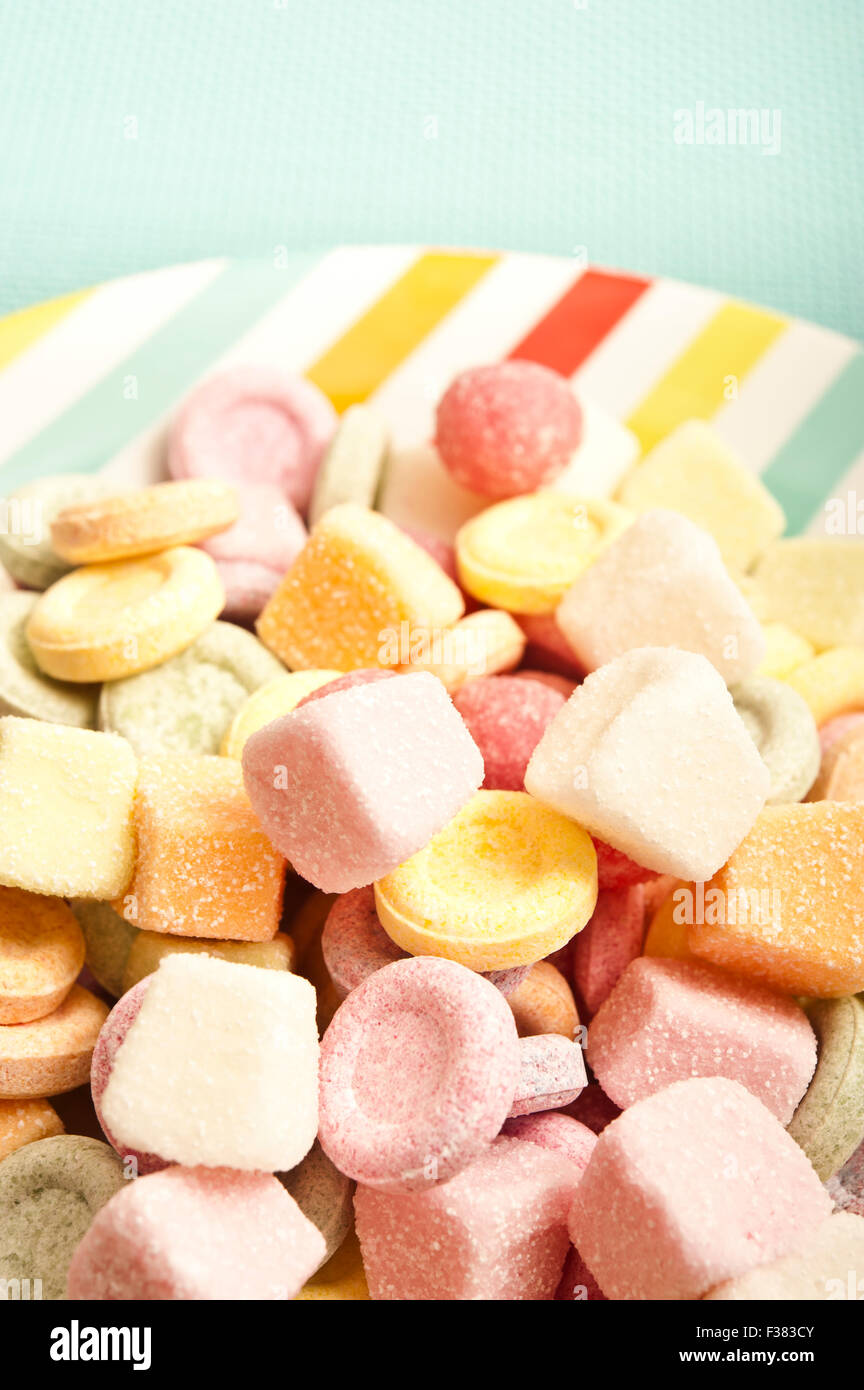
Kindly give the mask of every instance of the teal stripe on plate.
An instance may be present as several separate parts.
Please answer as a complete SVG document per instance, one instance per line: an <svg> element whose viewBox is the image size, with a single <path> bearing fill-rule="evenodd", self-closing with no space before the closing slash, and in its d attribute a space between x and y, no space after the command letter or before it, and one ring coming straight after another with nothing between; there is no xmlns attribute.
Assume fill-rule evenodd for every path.
<svg viewBox="0 0 864 1390"><path fill-rule="evenodd" d="M280 270L259 261L235 261L78 400L18 449L0 468L0 485L7 492L36 477L67 472L91 472L105 465L115 454L172 408L207 367L296 285L320 261L323 253L294 253Z"/></svg>
<svg viewBox="0 0 864 1390"><path fill-rule="evenodd" d="M864 448L864 351L854 356L761 475L761 480L777 498L787 515L789 534L797 534L803 531Z"/></svg>

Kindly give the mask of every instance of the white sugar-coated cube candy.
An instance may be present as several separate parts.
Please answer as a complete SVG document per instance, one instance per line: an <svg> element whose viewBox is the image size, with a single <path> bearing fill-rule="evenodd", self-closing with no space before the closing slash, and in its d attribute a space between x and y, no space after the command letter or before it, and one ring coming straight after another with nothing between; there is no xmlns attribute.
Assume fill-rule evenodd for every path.
<svg viewBox="0 0 864 1390"><path fill-rule="evenodd" d="M675 647L706 656L730 685L752 673L764 657L765 644L761 626L724 565L714 539L678 513L657 509L645 512L615 540L579 578L557 608L557 622L584 668L591 671L636 647L649 645Z"/></svg>
<svg viewBox="0 0 864 1390"><path fill-rule="evenodd" d="M376 508L398 526L410 530L416 528L443 541L452 542L462 525L489 505L489 500L459 485L445 468L434 444L424 443L410 448L394 449L388 457Z"/></svg>
<svg viewBox="0 0 864 1390"><path fill-rule="evenodd" d="M318 1043L315 990L305 979L293 974L232 963L204 955L177 954L165 958L151 979L138 1014L118 1050L101 1105L105 1123L117 1144L185 1164L248 1170L289 1171L306 1155L316 1137Z"/></svg>
<svg viewBox="0 0 864 1390"><path fill-rule="evenodd" d="M547 728L530 761L525 778L526 789L541 801L568 816L639 863L655 871L697 881L708 879L723 865L751 827L769 792L770 778L719 674L704 657L688 652L656 647L633 650L588 676Z"/></svg>
<svg viewBox="0 0 864 1390"><path fill-rule="evenodd" d="M579 399L583 414L583 431L580 445L574 452L565 470L548 485L554 490L565 492L588 499L611 497L624 476L639 457L640 449L638 438L628 428L598 405L580 394Z"/></svg>

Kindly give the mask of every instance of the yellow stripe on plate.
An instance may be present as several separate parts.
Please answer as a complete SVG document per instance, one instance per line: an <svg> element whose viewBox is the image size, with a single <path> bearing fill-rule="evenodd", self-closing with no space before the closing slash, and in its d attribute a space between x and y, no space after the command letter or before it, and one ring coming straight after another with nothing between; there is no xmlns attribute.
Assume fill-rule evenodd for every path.
<svg viewBox="0 0 864 1390"><path fill-rule="evenodd" d="M627 422L646 451L687 418L710 419L729 397L729 390L742 380L787 326L787 320L762 310L734 302L723 305L634 411Z"/></svg>
<svg viewBox="0 0 864 1390"><path fill-rule="evenodd" d="M421 256L378 300L374 305L304 373L328 396L339 411L364 400L382 383L497 262L498 257L437 252L430 252Z"/></svg>
<svg viewBox="0 0 864 1390"><path fill-rule="evenodd" d="M91 288L21 310L0 320L0 370L46 334L61 320L94 292Z"/></svg>

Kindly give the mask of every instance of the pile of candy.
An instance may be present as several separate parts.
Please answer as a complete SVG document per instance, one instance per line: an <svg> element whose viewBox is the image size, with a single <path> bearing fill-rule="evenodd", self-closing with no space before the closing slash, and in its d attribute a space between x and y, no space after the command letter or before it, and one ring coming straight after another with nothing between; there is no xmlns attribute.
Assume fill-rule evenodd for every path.
<svg viewBox="0 0 864 1390"><path fill-rule="evenodd" d="M608 454L585 455L583 408L566 381L537 364L513 362L463 372L439 402L435 443L397 452L372 407L351 407L341 419L310 383L251 367L209 379L185 402L170 431L166 482L121 496L105 477L45 477L16 494L43 521L42 535L0 535L0 1253L0 1280L59 1299L826 1299L849 1296L849 1271L864 1270L864 549L859 540L785 539L779 506L706 424L688 422L638 461L626 430L607 420ZM63 1095L89 1085L91 1133L65 1133Z"/></svg>

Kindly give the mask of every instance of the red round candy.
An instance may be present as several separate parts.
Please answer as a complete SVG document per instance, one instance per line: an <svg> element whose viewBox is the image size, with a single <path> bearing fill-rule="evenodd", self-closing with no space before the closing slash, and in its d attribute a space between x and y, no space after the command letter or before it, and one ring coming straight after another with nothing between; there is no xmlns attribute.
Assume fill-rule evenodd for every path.
<svg viewBox="0 0 864 1390"><path fill-rule="evenodd" d="M493 676L474 679L466 683L452 698L484 760L485 771L484 787L491 790L523 791L525 773L530 757L548 725L565 703L562 693L538 681L525 680L516 676Z"/></svg>
<svg viewBox="0 0 864 1390"><path fill-rule="evenodd" d="M386 668L365 668L347 673L328 682L309 693L300 700L294 709L298 709L306 704L339 692L351 689L357 686L374 683L391 677L397 673Z"/></svg>
<svg viewBox="0 0 864 1390"><path fill-rule="evenodd" d="M566 467L582 436L582 411L566 379L550 369L532 362L514 360L470 369L458 375L440 400L437 411L436 444L444 465L459 484L485 497L500 499L530 492L553 481Z"/></svg>

